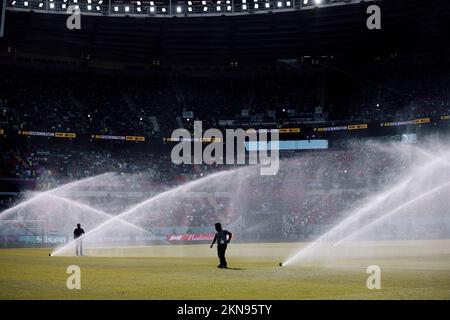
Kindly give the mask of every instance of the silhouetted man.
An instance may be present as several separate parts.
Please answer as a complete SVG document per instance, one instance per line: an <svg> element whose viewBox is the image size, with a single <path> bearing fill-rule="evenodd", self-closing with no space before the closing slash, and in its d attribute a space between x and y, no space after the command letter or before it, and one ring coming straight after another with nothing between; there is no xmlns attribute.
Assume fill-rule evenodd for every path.
<svg viewBox="0 0 450 320"><path fill-rule="evenodd" d="M226 230L223 230L221 224L216 222L215 227L215 228L217 232L210 247L211 249L216 241L217 241L217 251L220 263L217 268L227 268L227 263L225 257L225 253L227 248L227 244L231 241L232 235L232 233Z"/></svg>
<svg viewBox="0 0 450 320"><path fill-rule="evenodd" d="M84 233L85 233L80 224L77 224L77 228L74 231L74 238L76 241L76 255L79 256L83 256L83 251L82 238L81 238Z"/></svg>

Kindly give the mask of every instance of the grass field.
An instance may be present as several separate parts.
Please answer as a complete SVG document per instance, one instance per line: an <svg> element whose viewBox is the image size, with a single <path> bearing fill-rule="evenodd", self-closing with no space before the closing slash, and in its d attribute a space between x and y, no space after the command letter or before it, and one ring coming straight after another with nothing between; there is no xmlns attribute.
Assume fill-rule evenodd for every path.
<svg viewBox="0 0 450 320"><path fill-rule="evenodd" d="M423 256L396 258L392 256L378 262L382 270L381 290L370 290L365 286L368 275L363 267L364 261L344 267L333 268L316 266L308 266L278 267L278 262L297 250L302 245L290 244L232 244L228 250L229 269L225 270L216 268L217 262L214 249L206 245L161 246L124 249L138 257L48 257L49 249L0 249L0 299L450 299L450 254L446 251L441 253ZM81 290L67 290L66 285L66 268L70 265L78 265L81 269ZM151 249L153 256L145 256L141 253ZM413 261L420 262L418 269L414 267ZM441 244L446 247L450 244L446 242Z"/></svg>

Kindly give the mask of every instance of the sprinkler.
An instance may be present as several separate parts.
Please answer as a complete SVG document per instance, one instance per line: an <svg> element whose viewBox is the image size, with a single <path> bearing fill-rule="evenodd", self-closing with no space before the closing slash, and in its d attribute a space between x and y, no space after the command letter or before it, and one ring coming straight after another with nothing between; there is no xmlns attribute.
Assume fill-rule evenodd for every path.
<svg viewBox="0 0 450 320"><path fill-rule="evenodd" d="M281 261L279 264L279 267L282 267L283 266Z"/></svg>

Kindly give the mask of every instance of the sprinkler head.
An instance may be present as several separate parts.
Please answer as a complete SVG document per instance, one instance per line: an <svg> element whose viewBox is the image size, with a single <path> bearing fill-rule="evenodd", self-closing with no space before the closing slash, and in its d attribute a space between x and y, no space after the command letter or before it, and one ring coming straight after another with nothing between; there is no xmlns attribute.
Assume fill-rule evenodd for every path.
<svg viewBox="0 0 450 320"><path fill-rule="evenodd" d="M279 267L282 267L283 266L281 261L279 264Z"/></svg>
<svg viewBox="0 0 450 320"><path fill-rule="evenodd" d="M51 253L49 253L48 256L51 256Z"/></svg>

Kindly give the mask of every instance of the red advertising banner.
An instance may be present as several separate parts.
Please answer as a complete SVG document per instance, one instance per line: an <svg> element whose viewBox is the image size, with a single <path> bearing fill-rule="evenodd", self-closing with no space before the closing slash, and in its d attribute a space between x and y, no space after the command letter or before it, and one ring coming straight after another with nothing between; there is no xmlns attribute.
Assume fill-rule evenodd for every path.
<svg viewBox="0 0 450 320"><path fill-rule="evenodd" d="M215 234L213 233L209 233L207 234L178 234L180 235L175 234L171 234L166 236L167 241L212 241L214 238Z"/></svg>

